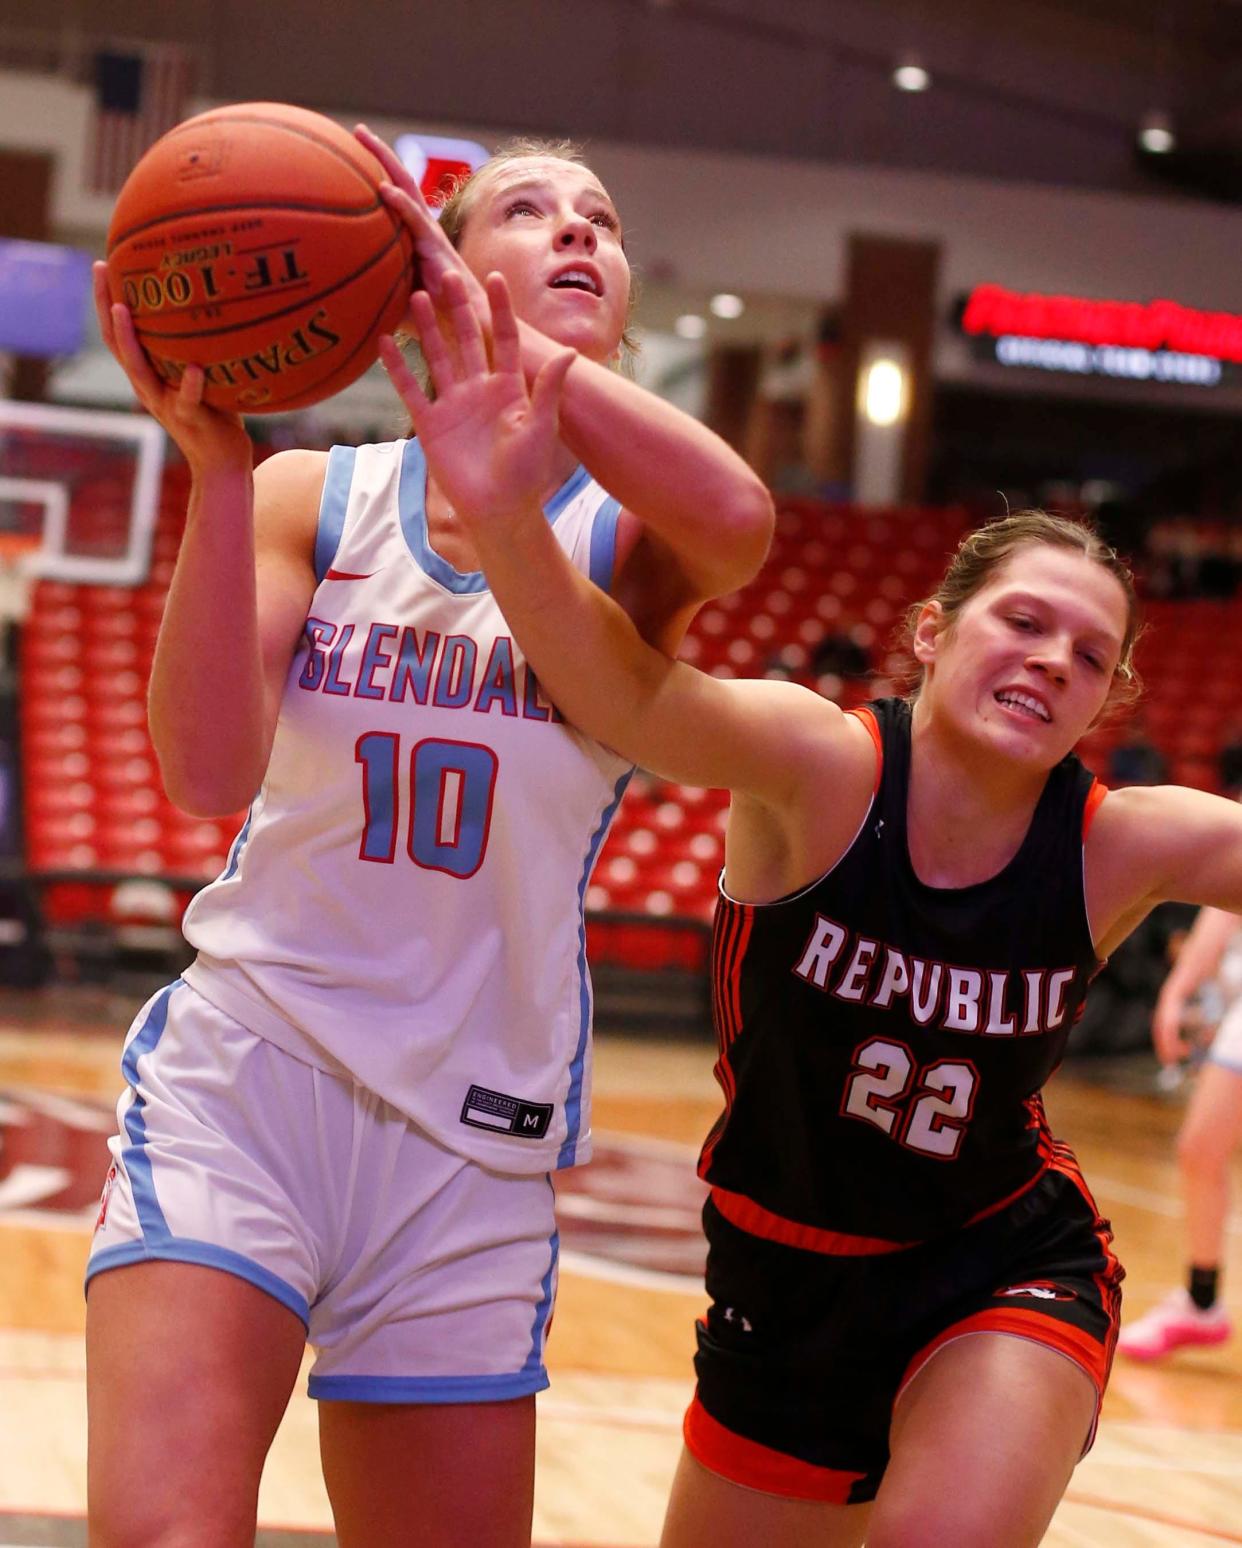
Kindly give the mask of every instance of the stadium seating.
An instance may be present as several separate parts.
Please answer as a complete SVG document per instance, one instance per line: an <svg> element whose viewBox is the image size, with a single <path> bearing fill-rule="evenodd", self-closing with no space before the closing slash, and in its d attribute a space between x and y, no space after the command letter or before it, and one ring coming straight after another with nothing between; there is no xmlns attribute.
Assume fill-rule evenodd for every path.
<svg viewBox="0 0 1242 1548"><path fill-rule="evenodd" d="M181 814L164 796L146 727L145 694L152 653L183 522L186 471L175 464L166 474L150 578L135 590L41 582L23 630L20 692L26 859L31 874L60 878L45 890L45 910L52 920L131 917L133 895L117 892L117 875L170 879L178 913L194 887L219 872L242 817L208 822ZM968 520L961 510L871 511L792 499L782 505L769 558L750 585L703 608L686 639L683 658L719 677L779 675L828 693L848 707L881 690L900 666L893 645L905 608L931 591ZM592 952L602 960L645 966L691 968L701 966L723 855L726 793L672 785L638 772L602 851L587 894ZM1151 601L1138 664L1147 684L1146 730L1169 761L1171 778L1214 789L1221 727L1242 711L1242 679L1212 663L1234 661L1242 644L1242 601ZM816 650L829 635L850 641L870 659L871 678L816 670ZM1100 773L1119 732L1114 724L1091 735L1082 752ZM98 492L101 529L113 519L113 500L105 488Z"/></svg>
<svg viewBox="0 0 1242 1548"><path fill-rule="evenodd" d="M48 581L37 583L21 635L19 704L26 869L36 880L83 873L81 881L56 879L42 889L42 913L51 924L63 924L91 918L117 922L132 916L132 892L118 894L120 876L168 879L176 918L195 887L220 871L241 818L206 821L182 814L164 795L146 725L146 693L155 641L184 520L185 470L174 466L165 478L148 582L135 589ZM115 547L116 492L99 483L90 501L75 501L79 552L86 549L95 528Z"/></svg>

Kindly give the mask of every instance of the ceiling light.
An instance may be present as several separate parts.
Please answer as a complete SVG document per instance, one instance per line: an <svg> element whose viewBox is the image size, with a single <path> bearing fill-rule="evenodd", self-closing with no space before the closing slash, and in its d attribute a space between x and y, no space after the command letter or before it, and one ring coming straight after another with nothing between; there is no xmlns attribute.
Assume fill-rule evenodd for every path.
<svg viewBox="0 0 1242 1548"><path fill-rule="evenodd" d="M1144 117L1138 134L1139 143L1144 150L1153 154L1167 154L1175 148L1176 139L1169 116L1162 112L1151 112Z"/></svg>
<svg viewBox="0 0 1242 1548"><path fill-rule="evenodd" d="M695 314L682 314L674 321L674 331L676 335L684 339L700 339L707 333L707 322L702 316Z"/></svg>
<svg viewBox="0 0 1242 1548"><path fill-rule="evenodd" d="M931 76L923 66L914 60L905 60L894 69L891 79L894 86L898 89L906 92L915 93L926 91L931 86Z"/></svg>
<svg viewBox="0 0 1242 1548"><path fill-rule="evenodd" d="M732 320L741 316L745 309L744 301L738 296L727 293L719 293L711 298L709 305L713 314L719 318Z"/></svg>

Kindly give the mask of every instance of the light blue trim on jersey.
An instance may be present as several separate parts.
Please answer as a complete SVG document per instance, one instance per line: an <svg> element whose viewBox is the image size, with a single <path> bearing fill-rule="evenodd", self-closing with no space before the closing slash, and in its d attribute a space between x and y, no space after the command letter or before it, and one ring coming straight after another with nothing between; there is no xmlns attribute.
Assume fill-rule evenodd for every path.
<svg viewBox="0 0 1242 1548"><path fill-rule="evenodd" d="M616 535L621 503L609 496L594 515L591 534L589 556L589 577L595 585L606 592L610 592L614 574L616 547Z"/></svg>
<svg viewBox="0 0 1242 1548"><path fill-rule="evenodd" d="M356 447L334 446L329 454L321 498L314 549L314 567L317 583L322 583L339 549L344 527L357 453Z"/></svg>
<svg viewBox="0 0 1242 1548"><path fill-rule="evenodd" d="M379 1403L454 1404L509 1400L529 1396L546 1389L550 1383L542 1364L537 1372L525 1370L512 1374L444 1377L309 1376L308 1394L312 1399Z"/></svg>
<svg viewBox="0 0 1242 1548"><path fill-rule="evenodd" d="M122 1244L104 1249L90 1257L86 1270L86 1285L99 1273L138 1262L159 1261L179 1262L220 1270L248 1282L266 1293L297 1316L309 1329L309 1307L305 1298L285 1281L269 1270L241 1254L212 1243L172 1236L153 1249L149 1244L138 1242Z"/></svg>
<svg viewBox="0 0 1242 1548"><path fill-rule="evenodd" d="M590 843L578 889L579 915L579 938L578 967L580 983L580 1026L578 1042L570 1068L570 1080L566 1100L566 1137L558 1154L556 1169L574 1165L581 1124L582 1092L585 1063L585 1053L591 1025L591 998L586 957L585 893L599 849L634 771L632 766L620 776L615 786L611 803L605 810Z"/></svg>
<svg viewBox="0 0 1242 1548"><path fill-rule="evenodd" d="M1242 1076L1242 1062L1235 1060L1229 1060L1213 1053L1210 1049L1204 1057L1204 1062L1213 1064L1236 1075Z"/></svg>
<svg viewBox="0 0 1242 1548"><path fill-rule="evenodd" d="M401 529L412 557L426 574L449 591L459 595L482 593L489 589L483 572L460 572L433 550L428 539L425 504L427 471L425 455L416 439L410 439L403 445L399 480L398 510ZM544 507L549 522L554 522L572 498L584 488L591 476L580 464Z"/></svg>
<svg viewBox="0 0 1242 1548"><path fill-rule="evenodd" d="M559 1232L555 1227L549 1241L550 1256L548 1268L541 1282L541 1298L537 1308L532 1328L531 1349L523 1369L525 1374L537 1374L544 1371L543 1353L546 1328L551 1314L554 1297L553 1290L559 1256ZM555 1209L555 1191L549 1173L546 1179L552 1198L552 1208Z"/></svg>
<svg viewBox="0 0 1242 1548"><path fill-rule="evenodd" d="M229 853L225 868L218 880L227 881L233 877L237 870L241 855L249 836L253 818L254 802L252 802L247 812L246 818L234 841Z"/></svg>
<svg viewBox="0 0 1242 1548"><path fill-rule="evenodd" d="M545 514L550 522L554 522L569 503L584 488L591 478L585 466L579 465L544 507Z"/></svg>
<svg viewBox="0 0 1242 1548"><path fill-rule="evenodd" d="M141 1092L137 1061L154 1050L166 1028L170 997L183 981L178 979L161 991L152 1003L143 1024L126 1045L121 1062L122 1073L133 1094L133 1099L124 1116L123 1127L129 1142L123 1149L122 1158L129 1179L136 1212L145 1245L162 1246L173 1240L156 1195L150 1157L146 1147L145 1100Z"/></svg>

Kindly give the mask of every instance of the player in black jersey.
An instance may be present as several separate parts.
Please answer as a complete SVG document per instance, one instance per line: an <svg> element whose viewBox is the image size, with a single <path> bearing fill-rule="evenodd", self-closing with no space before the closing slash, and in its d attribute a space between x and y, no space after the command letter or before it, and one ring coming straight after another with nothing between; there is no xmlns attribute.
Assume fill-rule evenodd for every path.
<svg viewBox="0 0 1242 1548"><path fill-rule="evenodd" d="M1172 897L1242 911L1242 809L1192 789L1137 787L1106 794L1071 751L1114 699L1132 694L1137 608L1127 569L1089 529L1040 513L1020 513L969 535L912 625L915 693L850 714L789 682L714 680L649 648L620 609L565 563L536 501L555 420L555 364L525 394L503 287L492 281L493 361L485 362L473 318L458 314L451 351L425 306L419 315L438 397L432 405L407 393L430 464L474 537L491 586L518 640L567 720L647 767L685 783L730 787L732 802L714 946L716 1015L725 1111L703 1147L711 1308L699 1331L698 1386L664 1532L664 1548L713 1544L891 1548L1018 1548L1039 1542L1093 1429L1117 1334L1121 1269L1071 1152L1050 1137L1039 1098L1097 965L1156 903Z"/></svg>

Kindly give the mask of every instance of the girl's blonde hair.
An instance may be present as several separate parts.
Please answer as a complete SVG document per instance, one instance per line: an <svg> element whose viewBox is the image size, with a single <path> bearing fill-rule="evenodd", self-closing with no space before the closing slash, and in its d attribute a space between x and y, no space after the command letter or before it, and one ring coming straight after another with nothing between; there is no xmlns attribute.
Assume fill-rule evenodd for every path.
<svg viewBox="0 0 1242 1548"><path fill-rule="evenodd" d="M578 166L588 167L581 148L571 140L522 137L508 141L474 172L458 176L451 181L441 206L440 223L454 249L460 248L461 240L482 178L492 170L517 160L538 158L562 160ZM637 297L637 287L632 278L626 326L621 339L623 361L630 361L639 351L633 329L632 320Z"/></svg>

